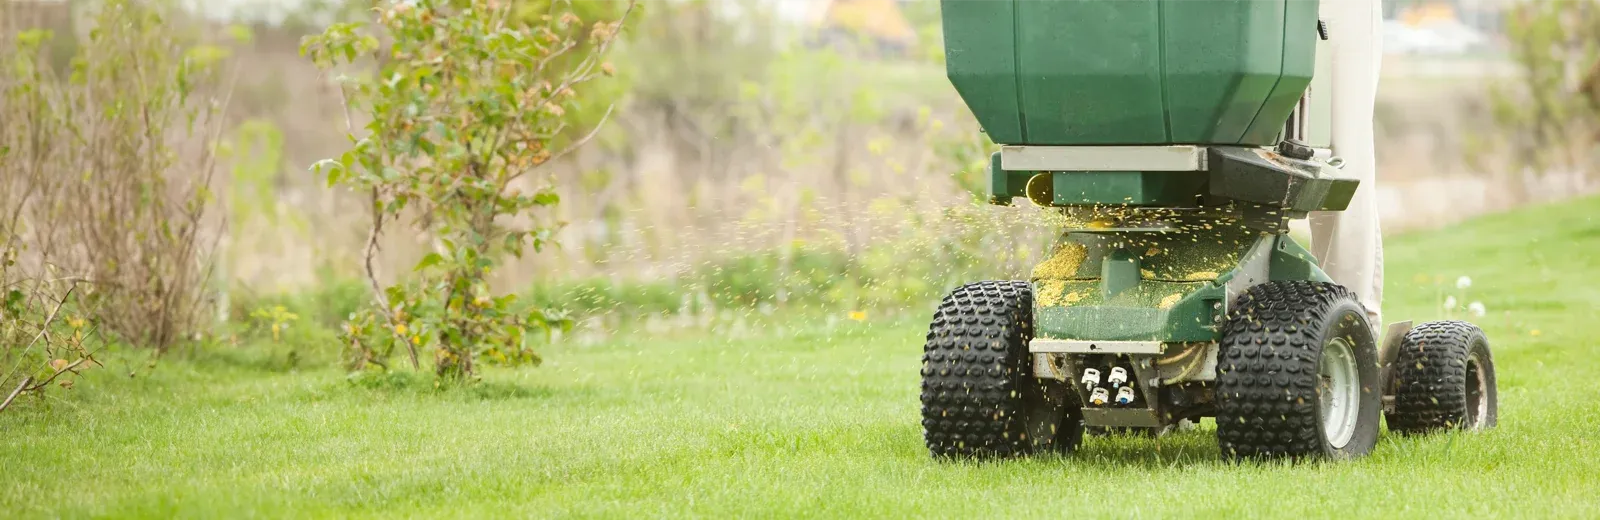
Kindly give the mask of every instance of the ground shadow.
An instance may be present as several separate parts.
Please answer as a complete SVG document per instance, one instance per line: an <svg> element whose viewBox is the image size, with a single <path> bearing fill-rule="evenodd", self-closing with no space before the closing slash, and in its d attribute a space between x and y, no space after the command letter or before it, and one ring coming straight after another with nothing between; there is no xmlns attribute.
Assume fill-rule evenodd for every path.
<svg viewBox="0 0 1600 520"><path fill-rule="evenodd" d="M445 383L428 374L394 371L390 372L366 372L350 374L341 381L331 384L339 390L355 389L382 396L426 396L467 401L487 401L552 398L558 395L569 395L574 392L542 386L533 386L501 381L483 380L455 383ZM574 389L581 394L591 393L584 389Z"/></svg>
<svg viewBox="0 0 1600 520"><path fill-rule="evenodd" d="M1117 433L1098 435L1085 435L1084 442L1077 450L1062 458L1080 464L1151 469L1223 464L1214 431L1195 430L1170 433L1157 437L1134 434Z"/></svg>

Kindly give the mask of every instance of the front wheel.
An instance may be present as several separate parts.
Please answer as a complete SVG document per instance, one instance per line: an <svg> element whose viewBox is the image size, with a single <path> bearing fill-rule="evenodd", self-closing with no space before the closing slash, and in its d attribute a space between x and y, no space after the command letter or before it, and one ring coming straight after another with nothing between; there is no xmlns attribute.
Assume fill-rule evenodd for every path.
<svg viewBox="0 0 1600 520"><path fill-rule="evenodd" d="M1033 338L1031 285L1021 281L992 281L964 285L946 296L936 312L927 337L923 359L921 403L926 445L935 456L1016 456L1044 450L1071 451L1081 440L1083 432L1081 409L1065 384L1036 377L1027 343Z"/></svg>
<svg viewBox="0 0 1600 520"><path fill-rule="evenodd" d="M1377 442L1382 406L1375 343L1362 306L1350 291L1335 284L1299 281L1278 281L1257 285L1241 295L1230 310L1219 353L1217 397L1217 428L1221 453L1228 459L1265 458L1351 458L1367 455Z"/></svg>

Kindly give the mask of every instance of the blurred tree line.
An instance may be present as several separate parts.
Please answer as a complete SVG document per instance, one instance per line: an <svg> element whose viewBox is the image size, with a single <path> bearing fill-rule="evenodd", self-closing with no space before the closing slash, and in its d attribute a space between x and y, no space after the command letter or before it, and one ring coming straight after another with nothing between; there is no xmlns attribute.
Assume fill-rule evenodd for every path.
<svg viewBox="0 0 1600 520"><path fill-rule="evenodd" d="M918 36L916 49L899 55L853 51L849 45L806 45L816 26L786 20L757 0L674 0L647 4L611 53L616 79L584 85L552 146L560 148L600 127L595 140L547 168L562 203L551 216L564 224L552 238L562 246L510 262L490 281L503 290L523 293L526 305L569 308L602 327L617 328L639 316L722 316L792 309L923 312L945 289L968 280L1020 276L1051 236L1049 222L1023 208L997 209L982 205L985 163L992 149L943 76L937 0L917 0L898 4ZM159 295L183 294L216 307L239 325L230 335L319 344L336 340L328 332L364 303L360 262L369 223L360 194L325 188L306 168L343 150L345 119L364 125L368 114L346 112L335 79L307 64L295 51L301 38L335 21L370 17L369 1L319 0L277 22L218 22L178 15L163 20L171 45L194 49L168 55L235 65L228 104L211 107L212 148L174 141L172 157L200 164L214 151L221 171L199 192L176 192L177 200L200 193L210 209L192 237L225 245L220 254L200 249L198 277L219 268L211 284L161 282ZM1510 176L1551 168L1593 170L1598 102L1596 4L1580 0L1516 4L1507 17L1513 58L1523 73L1494 92L1494 122L1483 148L1505 151L1506 164L1480 166ZM92 10L66 16L7 17L1 28L10 43L28 23L57 29L37 53L49 74L71 79ZM425 232L384 237L379 260L387 273L403 272L435 247ZM186 307L168 306L178 316L156 342L165 344L205 329ZM602 0L580 0L572 6L582 19L605 19L623 4ZM189 184L202 173L199 167L158 172ZM516 3L520 16L540 17L543 1ZM203 107L185 101L174 113ZM122 316L123 324L156 323Z"/></svg>
<svg viewBox="0 0 1600 520"><path fill-rule="evenodd" d="M714 312L769 306L897 309L935 298L948 286L972 278L1021 271L1041 234L1015 234L1017 220L994 218L975 204L989 145L951 92L939 66L937 3L929 0L903 4L923 47L899 57L803 44L814 27L785 21L760 2L676 1L649 4L613 54L617 80L586 85L554 145L560 147L610 119L592 144L551 167L561 199L559 248L511 264L495 283L533 296L530 304L569 305L588 314ZM215 120L223 129L213 144L222 165L209 187L216 207L204 236L223 248L208 258L217 275L203 292L246 335L290 340L339 322L360 304L359 269L366 219L358 194L324 188L305 170L313 161L337 153L346 118L363 125L367 114L345 112L333 78L308 66L294 52L299 39L333 22L371 16L369 1L314 1L276 22L219 22L179 15L165 21L194 42L214 42L212 54L237 65L230 98ZM384 272L401 272L432 248L421 236L395 236L382 243ZM575 1L578 16L604 18L621 4L602 0ZM94 2L72 2L80 15L63 19L65 42L86 31L71 27ZM520 16L537 17L546 2L515 3Z"/></svg>
<svg viewBox="0 0 1600 520"><path fill-rule="evenodd" d="M571 305L589 316L721 311L770 306L918 309L951 285L973 278L1021 272L1043 235L1011 218L995 218L978 204L989 146L944 80L939 59L937 4L931 0L903 4L924 48L900 57L853 53L849 47L803 45L813 26L789 23L758 2L678 1L649 4L612 55L617 80L588 85L567 135L582 135L616 106L595 142L553 168L561 197L560 217L568 223L558 237L561 248L512 263L498 282L529 293L541 305ZM320 228L315 234L262 224L255 231L235 230L237 236L298 235L317 245L317 264L349 265L358 233ZM389 272L427 252L426 244L395 240L382 244ZM344 214L358 201L336 198L294 208L317 221ZM284 303L271 291L247 286L231 314L240 317L267 303ZM310 129L284 116L311 99L264 104L252 117ZM273 192L281 199L328 197L291 173ZM269 271L247 266L236 270L243 286L284 274L281 260ZM311 286L340 287L357 272L323 269ZM347 1L302 18L360 15ZM574 6L601 15L616 3L586 0ZM280 155L292 173L306 153L289 149ZM338 111L324 108L301 117L341 118ZM285 131L284 147L295 148L293 131ZM271 74L280 81L295 81L297 73ZM295 29L256 27L258 35Z"/></svg>
<svg viewBox="0 0 1600 520"><path fill-rule="evenodd" d="M1591 183L1600 164L1600 4L1587 0L1547 0L1538 2L1522 2L1509 6L1506 19L1510 56L1519 70L1515 80L1494 85L1491 90L1492 114L1497 125L1491 133L1494 140L1484 144L1487 150L1506 150L1508 162L1486 165L1485 169L1524 179L1550 171L1569 174L1579 181ZM1514 189L1522 189L1525 183L1514 181L1507 184Z"/></svg>

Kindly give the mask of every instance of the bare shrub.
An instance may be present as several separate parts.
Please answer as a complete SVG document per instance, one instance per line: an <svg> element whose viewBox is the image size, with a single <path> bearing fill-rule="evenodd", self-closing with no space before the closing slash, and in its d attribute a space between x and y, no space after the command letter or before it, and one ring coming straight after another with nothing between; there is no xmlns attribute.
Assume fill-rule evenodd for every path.
<svg viewBox="0 0 1600 520"><path fill-rule="evenodd" d="M47 31L23 31L5 57L4 96L0 98L0 174L17 192L8 200L17 259L33 277L54 270L93 282L79 290L94 313L93 321L127 343L163 350L193 333L202 316L201 301L214 234L207 232L206 212L213 196L208 188L215 165L212 150L221 126L217 65L226 53L217 47L188 45L158 11L145 3L122 0L100 4L90 30L63 74L46 65L43 49L54 36Z"/></svg>

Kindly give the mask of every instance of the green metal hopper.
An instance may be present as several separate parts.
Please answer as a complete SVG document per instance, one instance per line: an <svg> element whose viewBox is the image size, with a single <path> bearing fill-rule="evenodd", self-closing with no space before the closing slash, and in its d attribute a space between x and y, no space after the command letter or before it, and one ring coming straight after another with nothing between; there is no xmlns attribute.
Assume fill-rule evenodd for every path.
<svg viewBox="0 0 1600 520"><path fill-rule="evenodd" d="M1302 0L942 0L948 77L994 142L1004 144L1059 145L1145 145L1172 144L1272 145L1312 78L1317 27L1317 2Z"/></svg>

